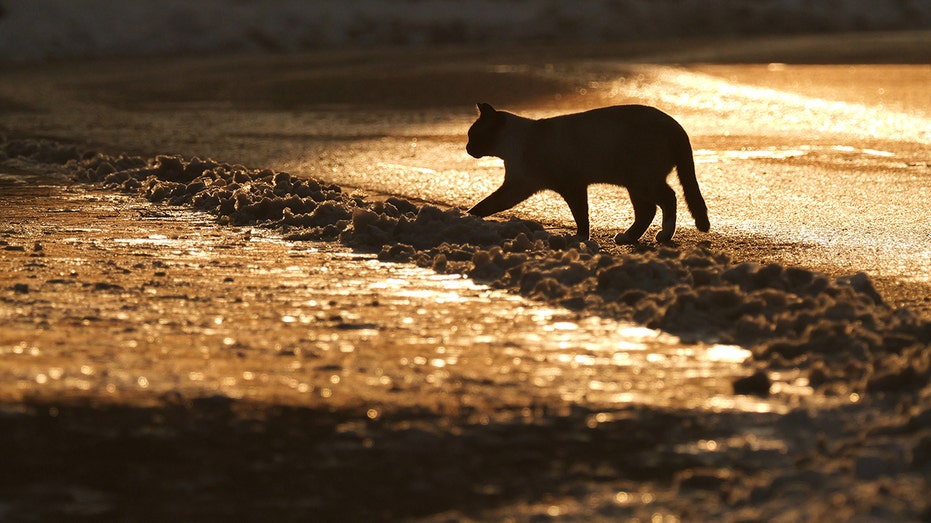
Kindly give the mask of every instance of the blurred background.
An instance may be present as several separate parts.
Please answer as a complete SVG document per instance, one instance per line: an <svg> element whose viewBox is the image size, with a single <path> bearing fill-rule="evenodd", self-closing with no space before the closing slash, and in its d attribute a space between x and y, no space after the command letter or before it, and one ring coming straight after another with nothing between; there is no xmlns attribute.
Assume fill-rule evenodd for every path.
<svg viewBox="0 0 931 523"><path fill-rule="evenodd" d="M205 52L294 51L344 46L424 45L501 42L576 43L624 42L708 37L908 30L931 28L931 0L588 0L580 1L540 0L313 0L133 0L0 0L0 59L26 60L85 56L125 56Z"/></svg>

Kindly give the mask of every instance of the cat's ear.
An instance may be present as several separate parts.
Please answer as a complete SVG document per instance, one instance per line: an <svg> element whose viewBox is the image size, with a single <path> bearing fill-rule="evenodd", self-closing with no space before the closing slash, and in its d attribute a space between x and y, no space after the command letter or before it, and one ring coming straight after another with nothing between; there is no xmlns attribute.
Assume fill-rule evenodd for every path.
<svg viewBox="0 0 931 523"><path fill-rule="evenodd" d="M477 103L476 106L479 112L479 116L488 115L493 115L496 111L490 104L486 103Z"/></svg>

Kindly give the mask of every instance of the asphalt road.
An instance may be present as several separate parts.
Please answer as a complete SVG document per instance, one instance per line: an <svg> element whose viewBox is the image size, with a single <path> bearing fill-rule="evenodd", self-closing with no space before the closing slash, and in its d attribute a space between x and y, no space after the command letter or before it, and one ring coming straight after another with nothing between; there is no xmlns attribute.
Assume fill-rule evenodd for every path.
<svg viewBox="0 0 931 523"><path fill-rule="evenodd" d="M708 203L713 232L700 235L683 211L677 240L686 244L703 241L739 260L798 264L837 275L867 271L890 302L930 310L931 202L931 95L927 45L931 32L890 35L759 40L742 43L700 43L621 47L418 49L335 51L296 55L172 58L6 65L0 92L0 132L86 142L113 152L173 153L214 158L323 178L346 186L468 208L499 185L504 170L496 159L475 160L465 153L465 133L474 116L474 102L481 101L537 118L611 104L640 103L655 105L676 117L691 134L702 191ZM624 189L597 187L590 191L593 235L604 245L633 218ZM571 227L568 207L552 194L540 194L507 213L539 220L555 228Z"/></svg>

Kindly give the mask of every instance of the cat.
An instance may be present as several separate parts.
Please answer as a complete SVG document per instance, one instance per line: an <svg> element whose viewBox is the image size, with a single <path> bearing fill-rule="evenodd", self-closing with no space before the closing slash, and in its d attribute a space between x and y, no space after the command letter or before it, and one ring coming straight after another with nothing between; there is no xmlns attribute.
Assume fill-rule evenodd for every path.
<svg viewBox="0 0 931 523"><path fill-rule="evenodd" d="M635 244L653 221L658 205L662 210L662 227L654 239L660 243L670 242L676 229L676 194L666 181L669 172L676 167L687 205L699 231L706 232L710 229L706 206L696 179L691 146L687 134L677 121L657 108L639 105L622 105L536 120L497 110L487 103L478 103L479 116L469 129L466 150L473 157L495 156L504 160L505 176L502 186L470 209L469 214L485 217L510 208L538 192L548 189L557 192L568 204L576 224L578 237L588 241L590 232L587 187L592 184L607 183L626 187L633 205L634 222L625 232L615 235L616 244Z"/></svg>

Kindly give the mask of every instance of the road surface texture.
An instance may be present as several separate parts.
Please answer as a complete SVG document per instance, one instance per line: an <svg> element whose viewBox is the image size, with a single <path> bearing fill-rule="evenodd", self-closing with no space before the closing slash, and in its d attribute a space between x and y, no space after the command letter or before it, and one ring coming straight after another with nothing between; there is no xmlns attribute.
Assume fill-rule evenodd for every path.
<svg viewBox="0 0 931 523"><path fill-rule="evenodd" d="M0 483L0 517L14 521L204 519L495 521L668 521L927 520L931 453L931 350L929 346L931 115L929 33L757 40L741 46L701 42L661 46L449 48L6 64L0 91L0 218L0 356L0 452L6 471ZM624 189L597 186L590 191L594 243L572 245L569 209L553 194L541 194L495 219L526 232L456 258L459 247L413 244L408 251L360 233L399 223L468 231L472 239L500 233L459 214L497 187L504 171L499 161L468 157L464 137L479 101L536 118L624 102L655 105L676 117L690 134L713 231L699 234L683 212L674 246L615 247L610 239L633 219ZM257 211L299 193L314 178L314 207L345 219L295 235L295 222L323 225L321 212L278 211L276 222ZM237 188L286 185L294 192L211 207L208 192L222 177ZM629 289L624 270L647 267L658 281L685 273L689 284ZM177 181L197 157L232 163L198 168L214 177ZM699 314L703 302L717 307L738 300L727 322ZM737 322L758 306L792 310ZM732 282L703 293L687 289L710 282ZM540 258L544 270L516 265Z"/></svg>

